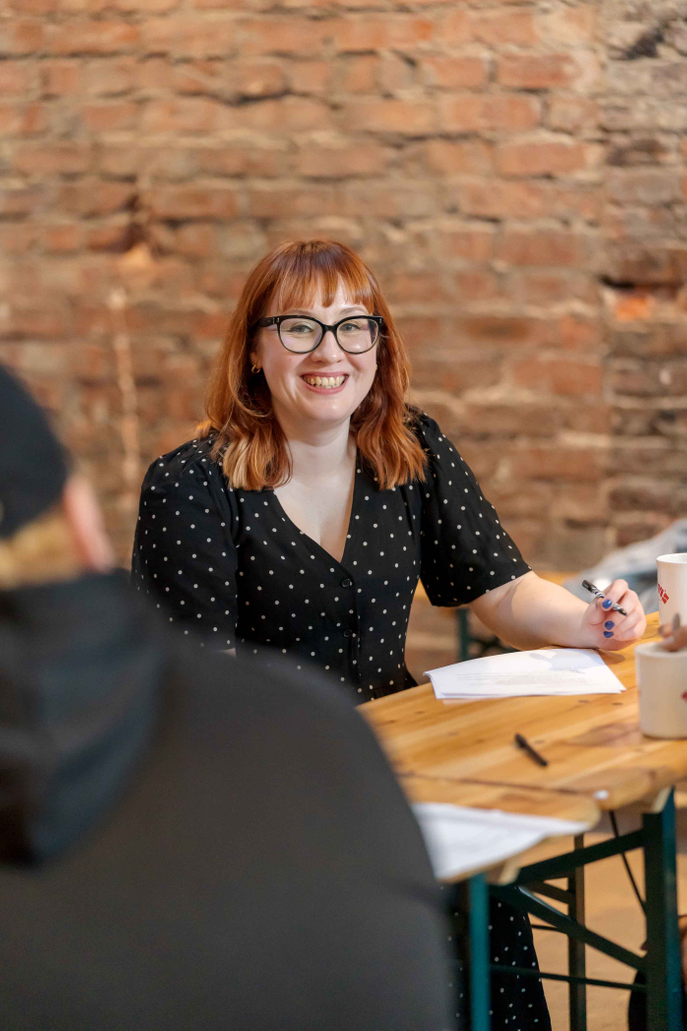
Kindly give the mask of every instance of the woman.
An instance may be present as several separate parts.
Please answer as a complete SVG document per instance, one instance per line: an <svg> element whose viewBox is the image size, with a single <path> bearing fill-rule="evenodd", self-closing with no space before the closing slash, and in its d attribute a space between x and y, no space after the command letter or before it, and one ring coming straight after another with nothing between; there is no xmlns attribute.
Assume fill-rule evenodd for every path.
<svg viewBox="0 0 687 1031"><path fill-rule="evenodd" d="M144 480L132 571L137 587L153 595L171 620L212 648L254 650L266 645L292 658L300 668L316 662L365 702L414 684L404 664L404 646L411 601L420 576L433 604L451 606L468 603L479 618L503 639L519 647L553 644L581 647L620 648L640 636L646 623L636 595L620 580L588 605L532 573L484 497L472 473L434 421L404 403L409 375L408 360L375 276L356 254L337 242L283 243L260 261L248 277L214 368L204 423L197 438L154 462ZM513 977L502 994L496 978L494 1028L502 1024L549 1026L539 982L518 984L515 1002ZM501 942L513 939L510 953L523 965L534 965L529 925L499 905L492 922ZM628 616L607 611L620 601Z"/></svg>

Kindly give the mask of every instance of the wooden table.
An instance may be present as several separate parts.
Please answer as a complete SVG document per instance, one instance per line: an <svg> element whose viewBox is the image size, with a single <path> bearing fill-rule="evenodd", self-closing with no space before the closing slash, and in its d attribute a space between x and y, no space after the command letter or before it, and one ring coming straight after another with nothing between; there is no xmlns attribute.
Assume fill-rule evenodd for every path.
<svg viewBox="0 0 687 1031"><path fill-rule="evenodd" d="M571 997L571 1026L580 1031L587 1025L584 992L584 947L587 943L646 973L651 1031L681 1031L680 969L677 918L674 807L671 788L687 775L687 740L648 739L640 733L632 646L620 653L603 653L604 658L628 690L620 695L515 698L472 702L438 702L428 684L361 705L361 710L375 730L410 800L442 802L588 821L591 828L605 811L633 805L642 809L642 831L524 867L510 886L491 890L570 935ZM583 868L586 863L639 846L645 851L647 932L650 948L646 959L590 932L583 924ZM549 761L549 767L541 768L512 744L515 731L522 732ZM536 892L568 903L568 917L550 907L523 885L537 883ZM471 879L471 898L484 911L484 877L480 873ZM488 1027L488 1006L482 1001L473 1012L478 1027ZM546 878L557 879L568 877L568 892L542 884ZM657 637L657 618L651 616L644 640Z"/></svg>

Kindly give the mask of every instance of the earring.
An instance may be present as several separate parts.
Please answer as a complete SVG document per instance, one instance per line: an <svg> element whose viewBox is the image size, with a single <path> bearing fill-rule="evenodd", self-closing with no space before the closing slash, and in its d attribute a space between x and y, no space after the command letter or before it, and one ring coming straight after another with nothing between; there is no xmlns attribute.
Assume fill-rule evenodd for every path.
<svg viewBox="0 0 687 1031"><path fill-rule="evenodd" d="M256 364L252 364L251 367L251 371L254 375L255 374L259 373L261 370L261 366L260 366Z"/></svg>

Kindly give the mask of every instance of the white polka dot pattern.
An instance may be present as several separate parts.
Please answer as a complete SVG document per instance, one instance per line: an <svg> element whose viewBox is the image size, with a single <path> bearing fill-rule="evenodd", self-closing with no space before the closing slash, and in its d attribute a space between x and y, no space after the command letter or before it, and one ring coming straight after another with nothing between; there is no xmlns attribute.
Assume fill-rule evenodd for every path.
<svg viewBox="0 0 687 1031"><path fill-rule="evenodd" d="M352 512L344 554L340 563L296 527L286 515L273 491L245 491L231 488L210 455L212 441L194 440L153 462L144 480L132 565L133 584L153 597L171 620L208 647L253 652L267 646L294 660L317 664L337 680L352 686L358 702L392 693L414 684L404 664L405 640L412 599L420 574L430 600L437 605L463 604L529 570L482 494L472 473L434 421L423 415L416 430L428 457L427 480L380 492L363 465L357 468Z"/></svg>

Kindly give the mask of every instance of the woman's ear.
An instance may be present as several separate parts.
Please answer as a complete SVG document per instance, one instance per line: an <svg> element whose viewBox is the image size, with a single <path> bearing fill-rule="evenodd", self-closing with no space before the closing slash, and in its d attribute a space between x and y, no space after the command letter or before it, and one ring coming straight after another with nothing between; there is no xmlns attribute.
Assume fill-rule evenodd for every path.
<svg viewBox="0 0 687 1031"><path fill-rule="evenodd" d="M104 527L101 511L91 484L82 476L74 474L68 480L63 493L62 506L72 537L75 549L82 566L86 569L99 572L107 572L115 565L114 553Z"/></svg>

